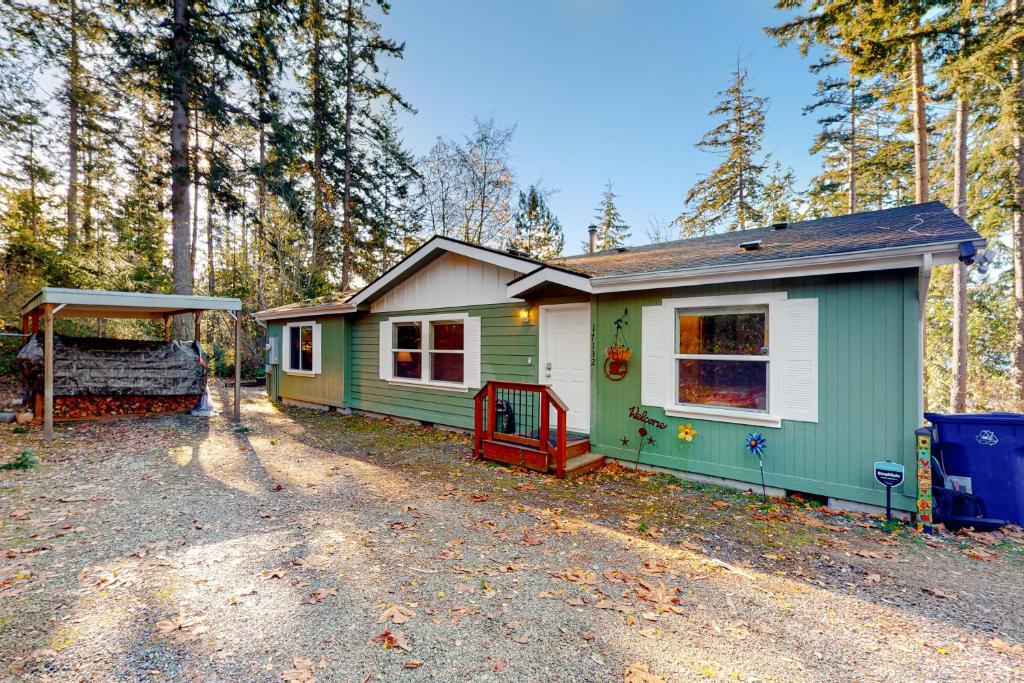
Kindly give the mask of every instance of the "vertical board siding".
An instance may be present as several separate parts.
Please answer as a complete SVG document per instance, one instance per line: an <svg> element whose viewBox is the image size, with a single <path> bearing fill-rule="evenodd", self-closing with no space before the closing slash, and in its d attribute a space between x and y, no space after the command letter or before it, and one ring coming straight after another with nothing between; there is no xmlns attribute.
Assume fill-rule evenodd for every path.
<svg viewBox="0 0 1024 683"><path fill-rule="evenodd" d="M328 317L302 320L314 320L321 325L321 374L314 376L289 375L282 370L281 365L275 366L271 383L276 389L277 397L337 407L344 407L345 387L345 360L349 322L342 316ZM268 339L278 344L278 360L283 363L283 349L280 347L284 322L269 322L268 327Z"/></svg>
<svg viewBox="0 0 1024 683"><path fill-rule="evenodd" d="M506 284L523 273L514 271L458 254L446 253L372 303L370 310L374 313L429 309L440 301L450 307L510 302L506 292Z"/></svg>
<svg viewBox="0 0 1024 683"><path fill-rule="evenodd" d="M493 304L493 305L394 311L387 313L358 314L352 317L349 382L349 407L357 409L464 428L473 428L473 398L477 390L458 391L390 384L379 378L379 322L398 315L430 314L448 312L464 312L481 319L481 381L498 380L536 383L538 379L537 369L538 337L536 324L520 322L519 316L520 304Z"/></svg>
<svg viewBox="0 0 1024 683"><path fill-rule="evenodd" d="M649 415L668 424L665 430L647 427L656 444L645 445L639 456L640 463L760 484L757 461L744 447L744 434L756 430L765 435L768 445L765 461L766 483L782 488L874 504L884 504L884 489L873 481L872 462L887 459L905 464L908 482L894 491L894 505L905 510L914 510L914 430L919 424L917 398L920 363L918 357L917 274L914 269L783 280L775 280L601 295L592 306L592 322L595 328L598 363L593 376L592 450L629 461L636 460L640 423L629 418L629 407L639 406L642 366L641 307L660 304L663 298L784 291L792 298L818 298L819 311L819 421L814 423L786 420L776 429L666 416L661 408L642 407ZM614 383L603 375L604 349L611 344L615 319L628 307L627 341L634 353L628 376ZM678 427L689 422L700 432L691 444L678 439Z"/></svg>

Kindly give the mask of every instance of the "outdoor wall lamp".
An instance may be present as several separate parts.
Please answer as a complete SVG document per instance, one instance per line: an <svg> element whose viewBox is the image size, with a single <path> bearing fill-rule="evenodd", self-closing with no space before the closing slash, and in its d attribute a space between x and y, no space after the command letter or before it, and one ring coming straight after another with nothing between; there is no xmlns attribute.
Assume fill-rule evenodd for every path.
<svg viewBox="0 0 1024 683"><path fill-rule="evenodd" d="M530 323L530 309L525 306L519 309L519 318L522 323Z"/></svg>

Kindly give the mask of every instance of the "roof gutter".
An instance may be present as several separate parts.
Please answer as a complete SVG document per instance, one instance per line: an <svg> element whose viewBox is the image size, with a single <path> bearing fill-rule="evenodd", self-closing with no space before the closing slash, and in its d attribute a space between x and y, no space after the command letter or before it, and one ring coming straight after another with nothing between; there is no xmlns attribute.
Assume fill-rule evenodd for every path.
<svg viewBox="0 0 1024 683"><path fill-rule="evenodd" d="M769 279L810 276L836 273L921 267L927 254L934 265L956 262L959 253L959 245L964 242L971 242L980 249L985 249L985 239L960 240L906 247L884 248L820 256L803 257L739 264L711 266L678 270L593 277L589 283L593 292L600 293L731 282L750 279L752 275Z"/></svg>

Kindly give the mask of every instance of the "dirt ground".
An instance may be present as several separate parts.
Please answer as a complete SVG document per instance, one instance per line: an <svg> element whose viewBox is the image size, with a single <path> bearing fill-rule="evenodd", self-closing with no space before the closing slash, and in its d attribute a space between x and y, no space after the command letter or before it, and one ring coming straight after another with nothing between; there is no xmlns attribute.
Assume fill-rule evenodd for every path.
<svg viewBox="0 0 1024 683"><path fill-rule="evenodd" d="M724 680L1024 681L1024 535L1018 527L1001 533L924 536L904 526L888 529L881 519L824 509L793 500L763 504L759 497L611 466L571 483L473 460L465 436L377 420L271 405L259 391L246 390L241 430L221 416L207 419L179 416L60 425L54 445L44 446L37 427L25 433L0 425L0 464L31 448L36 467L0 472L0 680L241 681L659 681Z"/></svg>

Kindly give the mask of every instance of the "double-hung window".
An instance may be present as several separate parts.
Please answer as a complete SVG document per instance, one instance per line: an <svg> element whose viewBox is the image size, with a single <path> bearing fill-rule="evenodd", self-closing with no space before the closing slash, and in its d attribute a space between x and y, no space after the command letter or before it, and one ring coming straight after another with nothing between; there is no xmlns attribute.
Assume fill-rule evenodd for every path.
<svg viewBox="0 0 1024 683"><path fill-rule="evenodd" d="M719 421L756 426L781 427L783 419L818 422L818 300L814 298L789 298L786 291L663 299L660 304L642 307L641 405L663 409L668 416L690 419Z"/></svg>
<svg viewBox="0 0 1024 683"><path fill-rule="evenodd" d="M769 342L769 313L767 305L676 309L676 346L674 356L677 404L684 406L701 406L769 412L769 384L771 356Z"/></svg>
<svg viewBox="0 0 1024 683"><path fill-rule="evenodd" d="M405 316L381 322L381 378L392 382L421 384L442 388L463 389L479 385L480 326L479 319L462 314L435 314L424 316Z"/></svg>

